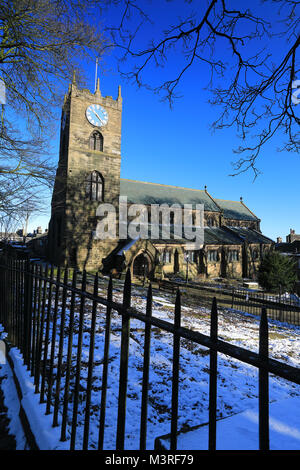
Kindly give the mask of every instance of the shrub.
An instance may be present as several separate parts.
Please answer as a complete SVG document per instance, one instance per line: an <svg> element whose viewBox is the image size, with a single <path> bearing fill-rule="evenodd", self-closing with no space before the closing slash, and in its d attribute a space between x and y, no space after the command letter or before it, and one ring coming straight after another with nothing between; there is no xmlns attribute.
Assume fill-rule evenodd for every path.
<svg viewBox="0 0 300 470"><path fill-rule="evenodd" d="M269 291L278 293L287 291L288 293L293 289L295 281L297 280L296 269L294 260L287 256L275 251L271 251L264 256L260 265L258 275L258 281L262 287Z"/></svg>

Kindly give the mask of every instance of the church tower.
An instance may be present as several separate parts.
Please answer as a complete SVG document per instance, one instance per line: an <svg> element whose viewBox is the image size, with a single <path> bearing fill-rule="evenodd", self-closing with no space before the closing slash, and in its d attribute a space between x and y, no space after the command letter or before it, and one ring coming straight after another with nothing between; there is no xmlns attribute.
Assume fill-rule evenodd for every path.
<svg viewBox="0 0 300 470"><path fill-rule="evenodd" d="M65 97L62 112L60 138L59 160L52 199L52 208L48 239L48 255L50 260L57 265L65 264L82 269L100 269L103 259L117 246L118 240L96 240L95 233L97 223L96 212L101 203L109 203L118 206L120 190L121 134L122 103L121 90L119 86L117 99L107 96L102 96L98 78L95 94L85 89L79 89L74 76L68 92Z"/></svg>

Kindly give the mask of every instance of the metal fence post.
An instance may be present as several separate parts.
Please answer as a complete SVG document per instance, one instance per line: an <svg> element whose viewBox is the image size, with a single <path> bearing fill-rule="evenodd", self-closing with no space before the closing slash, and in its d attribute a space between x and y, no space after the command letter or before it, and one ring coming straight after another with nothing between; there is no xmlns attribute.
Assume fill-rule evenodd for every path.
<svg viewBox="0 0 300 470"><path fill-rule="evenodd" d="M92 386L92 382L94 363L94 357L96 325L97 302L94 298L92 305L92 316L91 321L89 353L88 369L87 386L86 398L85 415L84 431L83 442L83 451L88 449L89 434L90 416L91 396ZM95 299L98 294L98 274L97 272L94 280L93 293Z"/></svg>
<svg viewBox="0 0 300 470"><path fill-rule="evenodd" d="M74 450L76 443L77 419L78 408L79 398L80 380L81 370L82 348L83 334L85 302L85 296L81 295L79 318L78 342L77 347L76 369L75 384L73 394L74 394L72 423L71 436L70 450ZM86 272L84 269L82 276L81 293L86 293Z"/></svg>
<svg viewBox="0 0 300 470"><path fill-rule="evenodd" d="M218 315L216 298L214 296L211 312L211 324L210 337L213 347L210 348L210 365L209 388L209 450L216 450L216 419L217 397L217 351L218 329Z"/></svg>
<svg viewBox="0 0 300 470"><path fill-rule="evenodd" d="M107 292L107 300L108 302L106 310L105 331L104 355L103 360L102 386L101 397L100 412L99 427L98 446L98 450L103 450L104 434L106 407L107 385L108 372L109 356L110 339L111 325L111 308L113 285L112 280L112 276L110 276L109 281Z"/></svg>
<svg viewBox="0 0 300 470"><path fill-rule="evenodd" d="M259 446L260 450L269 450L269 392L268 363L269 353L268 348L268 327L267 312L265 307L262 308L259 335L259 353L261 360L261 365L259 368Z"/></svg>
<svg viewBox="0 0 300 470"><path fill-rule="evenodd" d="M48 277L48 263L45 268L44 274L41 266L40 275L41 276L40 283L40 287L42 291L42 306L39 327L39 334L37 338L36 359L35 384L35 393L39 393L40 377L40 372L42 353L43 342L44 330L45 310L46 302L46 297ZM43 287L41 286L43 281Z"/></svg>
<svg viewBox="0 0 300 470"><path fill-rule="evenodd" d="M65 386L63 404L63 412L61 428L61 441L65 441L66 439L67 416L68 412L69 398L70 376L71 370L72 352L73 340L74 316L75 306L75 292L77 281L77 272L74 268L73 272L72 283L72 289L70 311L69 315L68 334L68 346L66 367L65 378Z"/></svg>
<svg viewBox="0 0 300 470"><path fill-rule="evenodd" d="M62 373L63 350L65 325L66 311L67 288L68 286L68 274L69 272L67 266L64 273L61 309L60 319L59 342L58 351L57 368L57 372L55 392L54 406L53 421L53 427L58 426L58 414L60 393L60 389Z"/></svg>
<svg viewBox="0 0 300 470"><path fill-rule="evenodd" d="M28 257L25 263L24 282L24 362L27 366L28 370L30 370L30 355L32 328L32 314L33 276L33 266L31 265L29 257Z"/></svg>
<svg viewBox="0 0 300 470"><path fill-rule="evenodd" d="M48 392L47 399L46 414L50 414L51 401L51 397L53 385L53 371L54 365L55 345L57 338L56 339L57 321L58 304L59 298L59 288L61 272L61 268L58 266L56 277L56 284L55 295L54 310L52 324L51 350L50 357L50 363L48 377Z"/></svg>
<svg viewBox="0 0 300 470"><path fill-rule="evenodd" d="M151 331L151 324L146 322L145 327L144 352L143 372L142 393L141 409L140 434L140 450L145 450L146 448L147 420L147 410L148 398L149 376L150 351ZM152 287L150 282L148 289L147 295L146 316L147 317L151 318L152 314Z"/></svg>
<svg viewBox="0 0 300 470"><path fill-rule="evenodd" d="M44 394L45 396L46 375L46 371L48 360L49 339L50 327L50 322L51 310L52 300L53 278L54 272L53 265L51 265L49 282L48 295L47 309L45 321L45 327L44 350L44 355L42 371L41 389L40 396L40 403L44 403L45 399ZM49 387L49 381L48 384Z"/></svg>
<svg viewBox="0 0 300 470"><path fill-rule="evenodd" d="M170 450L174 451L177 447L177 437L178 415L178 406L179 384L179 372L180 350L180 336L176 331L173 337L173 359L172 382L172 397L171 420L171 431ZM181 296L180 291L178 288L176 298L175 305L174 324L176 328L180 328L181 322Z"/></svg>
<svg viewBox="0 0 300 470"><path fill-rule="evenodd" d="M128 374L129 339L130 333L130 317L127 313L127 309L130 307L131 299L131 278L130 271L128 268L126 275L124 286L123 301L122 324L120 359L120 367L119 390L118 416L117 425L117 429L116 450L124 450L125 431L126 409L127 382Z"/></svg>

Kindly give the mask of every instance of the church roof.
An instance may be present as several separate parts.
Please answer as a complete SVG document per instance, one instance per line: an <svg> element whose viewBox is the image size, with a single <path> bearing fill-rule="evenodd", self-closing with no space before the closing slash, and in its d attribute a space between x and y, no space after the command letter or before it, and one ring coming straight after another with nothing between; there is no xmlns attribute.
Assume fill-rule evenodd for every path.
<svg viewBox="0 0 300 470"><path fill-rule="evenodd" d="M260 232L256 230L244 227L230 227L230 228L226 230L229 230L239 237L242 241L245 241L249 243L261 243L268 244L275 243L271 239L265 236Z"/></svg>
<svg viewBox="0 0 300 470"><path fill-rule="evenodd" d="M120 194L123 196L127 196L129 203L144 204L161 204L165 203L170 205L175 204L194 204L192 205L200 204L204 204L204 210L209 211L220 212L220 210L216 203L212 199L204 190L191 189L174 186L137 181L125 179L120 179Z"/></svg>
<svg viewBox="0 0 300 470"><path fill-rule="evenodd" d="M245 220L253 220L255 221L259 219L241 202L239 201L234 201L219 199L214 198L214 199L219 207L223 210L224 216L226 219Z"/></svg>
<svg viewBox="0 0 300 470"><path fill-rule="evenodd" d="M273 241L256 230L242 227L234 227L230 228L226 227L204 227L204 245L240 245L245 241L251 244L271 244ZM149 241L155 245L188 244L188 240L183 238L177 239L172 238L168 239L161 238L155 239L151 239L149 231ZM131 249L131 247L139 241L142 241L142 238L137 238L133 240L128 239L126 243L121 245L117 254L119 255Z"/></svg>
<svg viewBox="0 0 300 470"><path fill-rule="evenodd" d="M233 245L237 244L237 245L241 243L241 239L236 235L232 232L228 231L222 227L205 227L204 230L204 243L207 245L215 245L222 244L229 245L233 244Z"/></svg>
<svg viewBox="0 0 300 470"><path fill-rule="evenodd" d="M208 192L204 190L185 188L176 186L145 182L126 179L120 179L120 194L127 197L128 203L134 204L143 204L147 205L154 204L178 204L182 205L187 204L203 204L205 211L220 212L223 210L224 217L228 219L257 221L259 219L240 201L233 201L214 198L208 194Z"/></svg>
<svg viewBox="0 0 300 470"><path fill-rule="evenodd" d="M206 245L221 244L227 245L234 244L240 244L245 241L251 244L270 244L274 241L265 236L260 232L254 229L243 227L204 227L204 242Z"/></svg>

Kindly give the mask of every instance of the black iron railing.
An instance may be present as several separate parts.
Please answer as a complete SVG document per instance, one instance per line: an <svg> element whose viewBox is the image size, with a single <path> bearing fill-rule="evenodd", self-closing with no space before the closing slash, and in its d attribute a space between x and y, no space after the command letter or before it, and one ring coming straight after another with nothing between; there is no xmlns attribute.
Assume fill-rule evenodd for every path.
<svg viewBox="0 0 300 470"><path fill-rule="evenodd" d="M263 305L268 309L268 318L296 325L300 325L300 308L299 301L294 300L290 297L286 298L282 294L277 296L268 294L264 292L252 291L236 287L226 287L211 285L203 283L180 283L177 281L164 280L158 281L160 289L171 292L175 292L179 288L197 297L203 303L211 302L215 295L218 299L218 305L224 307L240 310L244 312L259 316Z"/></svg>
<svg viewBox="0 0 300 470"><path fill-rule="evenodd" d="M181 292L177 289L175 305L174 323L152 316L152 287L148 288L145 314L130 306L132 298L130 272L127 273L123 288L123 302L113 302L113 282L111 278L106 288L106 297L99 296L99 276L95 275L92 286L87 281L86 272L80 273L74 270L32 263L27 259L14 259L4 255L0 261L0 321L8 334L10 342L18 347L23 354L24 362L34 379L36 393L40 395L40 403L46 403L46 414L53 414L53 427L60 427L61 441L70 440L70 449L80 448L89 449L91 408L95 362L95 340L98 334L104 336L101 384L98 405L98 449L103 449L106 426L106 421L112 314L116 314L121 319L120 332L121 339L120 348L118 403L115 443L115 450L123 450L125 446L126 406L128 395L129 346L132 319L139 320L144 329L141 396L137 398L140 405L140 429L139 444L141 451L146 448L148 416L150 347L154 327L171 334L173 339L171 394L170 446L172 451L177 448L181 341L185 339L209 349L209 433L208 450L216 450L217 392L218 354L223 354L255 367L259 372L259 449L269 449L269 373L273 374L300 385L300 370L270 358L268 354L268 332L267 309L262 305L259 335L259 349L258 353L239 347L218 339L218 311L216 298L212 300L210 335L205 335L182 326ZM83 430L78 439L78 406L84 402ZM88 335L88 361L83 363L83 336ZM83 324L89 302L89 330ZM83 391L81 384L83 365L86 372L86 384ZM95 324L100 315L103 319L104 328L98 329Z"/></svg>

